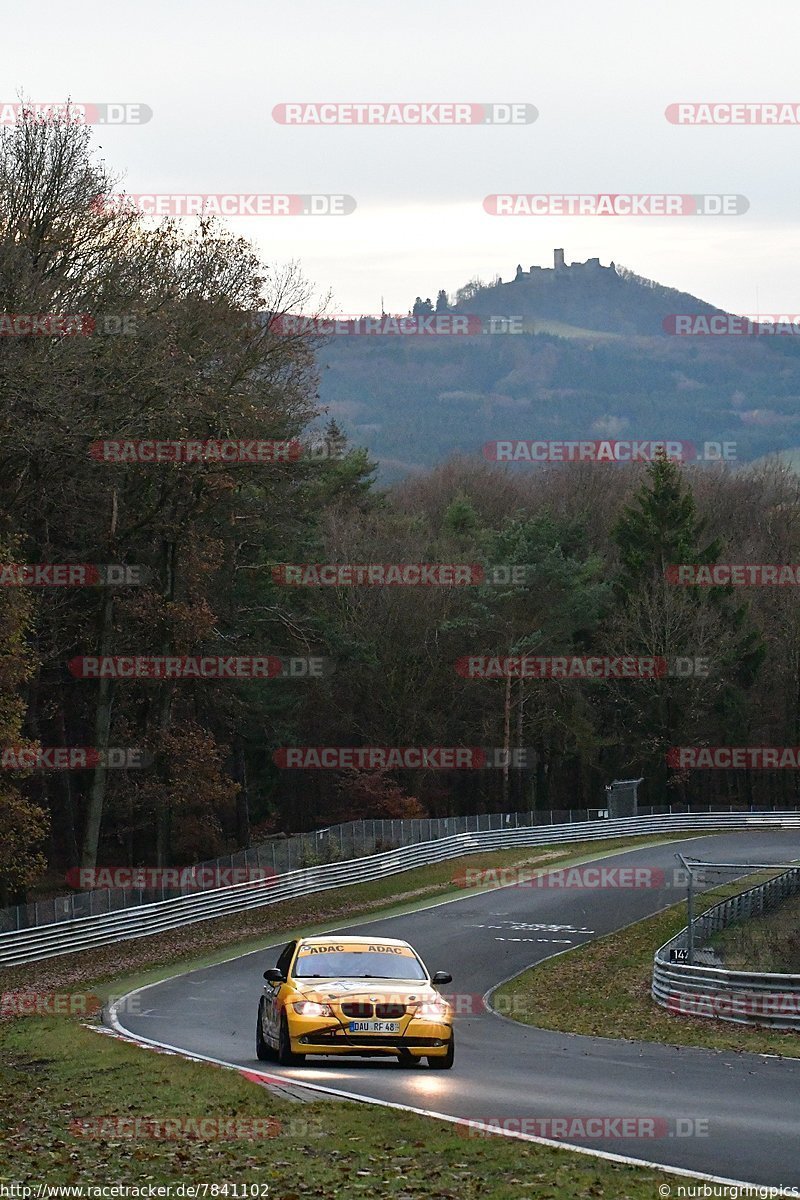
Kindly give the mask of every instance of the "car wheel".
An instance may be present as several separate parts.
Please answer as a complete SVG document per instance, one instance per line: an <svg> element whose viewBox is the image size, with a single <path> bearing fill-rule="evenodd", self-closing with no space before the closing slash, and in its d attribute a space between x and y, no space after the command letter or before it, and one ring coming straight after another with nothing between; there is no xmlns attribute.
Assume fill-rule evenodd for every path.
<svg viewBox="0 0 800 1200"><path fill-rule="evenodd" d="M402 1050L398 1052L398 1061L400 1066L404 1068L411 1068L419 1066L421 1061L421 1056L414 1055L406 1050Z"/></svg>
<svg viewBox="0 0 800 1200"><path fill-rule="evenodd" d="M278 1061L282 1066L303 1065L306 1055L293 1053L291 1049L291 1044L287 1019L284 1012L281 1017L279 1037Z"/></svg>
<svg viewBox="0 0 800 1200"><path fill-rule="evenodd" d="M274 1058L274 1052L263 1037L262 1020L264 1002L263 997L259 1003L256 1032L256 1054L259 1061L268 1061Z"/></svg>
<svg viewBox="0 0 800 1200"><path fill-rule="evenodd" d="M430 1068L442 1070L452 1068L454 1061L454 1036L451 1035L446 1055L442 1056L427 1056L427 1061Z"/></svg>

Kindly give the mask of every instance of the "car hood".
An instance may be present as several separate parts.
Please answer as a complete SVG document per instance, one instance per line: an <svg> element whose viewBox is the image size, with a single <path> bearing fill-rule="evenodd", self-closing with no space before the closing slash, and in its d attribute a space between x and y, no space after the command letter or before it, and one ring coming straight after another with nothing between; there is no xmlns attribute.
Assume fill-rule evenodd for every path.
<svg viewBox="0 0 800 1200"><path fill-rule="evenodd" d="M378 980L353 980L295 980L296 988L306 999L323 1002L329 1000L386 998L390 997L405 1000L414 1000L427 1001L433 999L441 999L439 993L426 981Z"/></svg>

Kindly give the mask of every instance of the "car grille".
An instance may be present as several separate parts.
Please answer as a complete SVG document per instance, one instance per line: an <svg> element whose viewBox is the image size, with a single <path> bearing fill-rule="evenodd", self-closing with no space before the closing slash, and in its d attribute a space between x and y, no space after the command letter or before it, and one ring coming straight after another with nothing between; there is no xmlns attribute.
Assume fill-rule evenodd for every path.
<svg viewBox="0 0 800 1200"><path fill-rule="evenodd" d="M374 1005L370 1002L347 1002L342 1004L342 1013L346 1016L352 1018L372 1018L374 1014Z"/></svg>
<svg viewBox="0 0 800 1200"><path fill-rule="evenodd" d="M375 1007L375 1014L376 1018L385 1019L397 1019L403 1017L406 1011L405 1005L396 1003L378 1003Z"/></svg>
<svg viewBox="0 0 800 1200"><path fill-rule="evenodd" d="M406 1006L399 1003L375 1003L364 1001L348 1001L341 1005L343 1015L349 1018L357 1018L398 1019L406 1015Z"/></svg>

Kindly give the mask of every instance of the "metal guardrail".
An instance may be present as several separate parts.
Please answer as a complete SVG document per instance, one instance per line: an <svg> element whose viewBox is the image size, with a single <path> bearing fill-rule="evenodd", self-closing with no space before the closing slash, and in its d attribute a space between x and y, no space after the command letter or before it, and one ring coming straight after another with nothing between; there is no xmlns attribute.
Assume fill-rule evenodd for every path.
<svg viewBox="0 0 800 1200"><path fill-rule="evenodd" d="M250 878L280 875L304 868L365 857L389 850L464 833L483 832L521 826L541 826L588 822L608 815L608 809L582 808L565 810L538 810L518 812L469 814L458 816L405 819L376 818L343 823L301 834L274 837L249 848L184 867L171 866L153 873L160 877L157 885L148 887L136 885L83 889L0 909L0 934L104 914L226 886ZM639 816L655 816L687 811L684 805L639 807ZM748 811L742 805L728 811ZM632 815L627 812L614 814L618 817ZM176 880L174 884L166 882L170 875ZM705 805L703 810L710 813L712 805ZM687 810L701 812L698 806ZM119 868L110 867L109 875Z"/></svg>
<svg viewBox="0 0 800 1200"><path fill-rule="evenodd" d="M800 1030L800 975L732 970L712 966L683 963L671 960L673 953L685 950L688 945L688 926L655 951L651 992L654 1000L675 1015L701 1016L751 1025L763 1025L778 1029ZM776 877L715 905L693 921L694 940L697 945L714 933L738 921L762 914L776 907L785 899L800 892L800 868L787 871Z"/></svg>
<svg viewBox="0 0 800 1200"><path fill-rule="evenodd" d="M465 833L358 859L292 871L271 879L254 881L102 915L0 934L0 967L37 961L125 940L129 940L327 890L372 881L416 867L495 849L535 846L708 829L742 829L766 824L800 828L800 812L788 811L780 814L714 813L598 820L580 824L509 828L479 833Z"/></svg>
<svg viewBox="0 0 800 1200"><path fill-rule="evenodd" d="M170 867L155 873L161 877L157 886L98 887L35 900L21 905L0 908L0 933L104 914L188 895L252 878L279 875L303 868L365 857L402 846L435 840L461 833L489 831L509 827L582 822L597 818L601 809L581 809L472 814L449 817L402 819L379 818L343 823L305 833L272 838L244 850L184 867ZM170 875L177 878L175 885L165 882Z"/></svg>

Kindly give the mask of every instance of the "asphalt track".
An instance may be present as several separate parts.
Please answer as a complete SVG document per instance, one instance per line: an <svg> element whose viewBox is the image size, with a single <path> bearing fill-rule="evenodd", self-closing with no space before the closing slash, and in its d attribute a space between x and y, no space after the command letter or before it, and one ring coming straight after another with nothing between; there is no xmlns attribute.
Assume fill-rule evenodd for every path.
<svg viewBox="0 0 800 1200"><path fill-rule="evenodd" d="M138 994L139 1014L118 1014L117 1027L138 1038L288 1080L472 1120L508 1124L531 1118L640 1117L663 1118L655 1136L574 1141L576 1145L725 1178L778 1187L800 1187L800 1060L572 1035L522 1025L458 999L466 994L478 997L533 964L637 920L683 898L686 889L672 881L676 852L719 861L790 861L800 858L799 831L755 828L747 832L696 837L604 857L603 866L663 868L664 887L563 889L517 886L498 888L387 919L336 926L347 931L406 938L418 949L430 970L451 970L454 983L441 990L475 1011L456 1020L457 1058L453 1070L402 1069L395 1060L312 1058L300 1069L257 1063L254 1048L254 1028L263 970L276 962L276 946L152 985Z"/></svg>

